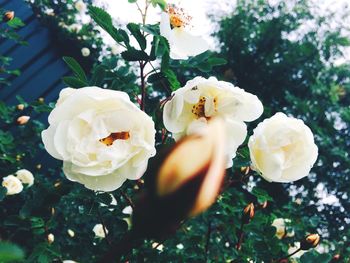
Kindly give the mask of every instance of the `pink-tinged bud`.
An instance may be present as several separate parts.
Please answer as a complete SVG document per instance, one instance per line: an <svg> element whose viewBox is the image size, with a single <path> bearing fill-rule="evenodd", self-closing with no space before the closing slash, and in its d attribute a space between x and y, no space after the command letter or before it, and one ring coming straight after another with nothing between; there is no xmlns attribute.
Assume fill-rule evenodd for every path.
<svg viewBox="0 0 350 263"><path fill-rule="evenodd" d="M161 152L150 162L149 167L144 177L146 179L144 191L140 197L135 203L135 208L133 216L133 229L138 233L151 238L163 238L175 232L180 225L182 221L189 217L197 215L210 207L215 201L220 191L225 174L225 166L226 162L225 153L225 130L221 120L217 119L212 119L204 129L199 133L185 137L172 147L162 154Z"/></svg>
<svg viewBox="0 0 350 263"><path fill-rule="evenodd" d="M7 22L12 20L13 18L14 20L15 15L14 11L7 11L3 16L3 22Z"/></svg>
<svg viewBox="0 0 350 263"><path fill-rule="evenodd" d="M320 242L320 236L317 234L308 234L301 242L301 249L304 250L310 250L308 249L315 248Z"/></svg>
<svg viewBox="0 0 350 263"><path fill-rule="evenodd" d="M28 124L28 122L30 118L30 116L20 116L17 120L17 124L20 125L25 125L27 122Z"/></svg>
<svg viewBox="0 0 350 263"><path fill-rule="evenodd" d="M222 123L218 120L212 120L203 134L190 136L179 142L166 158L159 171L156 184L157 192L160 197L168 196L183 188L189 183L195 181L199 181L191 191L195 191L196 195L194 200L188 200L193 202L193 206L189 212L190 217L196 215L208 209L215 201L219 193L225 174L225 136Z"/></svg>

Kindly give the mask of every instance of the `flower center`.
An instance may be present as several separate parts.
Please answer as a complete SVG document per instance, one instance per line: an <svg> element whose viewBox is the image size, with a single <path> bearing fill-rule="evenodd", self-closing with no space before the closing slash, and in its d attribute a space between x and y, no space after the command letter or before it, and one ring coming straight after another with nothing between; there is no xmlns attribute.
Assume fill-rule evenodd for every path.
<svg viewBox="0 0 350 263"><path fill-rule="evenodd" d="M203 96L201 96L198 103L192 106L192 112L196 117L198 119L202 117L207 118L205 119L210 119L211 116L206 116L205 111L205 105L207 98ZM213 101L214 105L214 111L216 111L217 105L217 100L215 97Z"/></svg>
<svg viewBox="0 0 350 263"><path fill-rule="evenodd" d="M170 19L170 23L173 29L174 28L178 28L183 27L189 24L192 19L192 17L186 14L182 8L179 8L174 5L169 5L167 11L167 12L169 15Z"/></svg>
<svg viewBox="0 0 350 263"><path fill-rule="evenodd" d="M108 137L100 139L99 141L107 146L111 146L114 142L116 140L128 140L130 137L130 133L128 132L118 132L116 133L111 133Z"/></svg>

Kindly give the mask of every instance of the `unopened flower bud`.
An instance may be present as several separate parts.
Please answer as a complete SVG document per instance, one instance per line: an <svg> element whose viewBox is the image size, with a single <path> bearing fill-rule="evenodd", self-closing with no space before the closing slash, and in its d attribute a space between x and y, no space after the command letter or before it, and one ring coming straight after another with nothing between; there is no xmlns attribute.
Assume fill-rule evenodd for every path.
<svg viewBox="0 0 350 263"><path fill-rule="evenodd" d="M260 204L260 208L262 209L266 209L267 205L268 207L268 203L266 200L265 202Z"/></svg>
<svg viewBox="0 0 350 263"><path fill-rule="evenodd" d="M312 248L315 248L320 242L320 236L317 234L308 234L301 242L301 246L299 247L303 250L308 250Z"/></svg>
<svg viewBox="0 0 350 263"><path fill-rule="evenodd" d="M157 159L152 160L153 163L149 165L150 169L146 172L150 179L148 190L146 190L144 198L136 204L133 218L134 228L138 231L143 232L150 237L169 234L173 230L175 231L180 224L180 222L189 217L197 215L210 207L215 201L220 191L225 174L225 131L221 120L217 119L211 119L205 127L197 133L184 138L169 150L163 154L159 154Z"/></svg>
<svg viewBox="0 0 350 263"><path fill-rule="evenodd" d="M75 236L75 232L73 230L69 229L67 231L68 235L72 238Z"/></svg>
<svg viewBox="0 0 350 263"><path fill-rule="evenodd" d="M18 104L16 108L18 108L16 109L22 111L25 107L25 105L23 104Z"/></svg>
<svg viewBox="0 0 350 263"><path fill-rule="evenodd" d="M53 234L51 232L49 235L48 233L47 240L49 244L52 244L54 242L54 238L55 239Z"/></svg>
<svg viewBox="0 0 350 263"><path fill-rule="evenodd" d="M7 11L3 16L3 22L7 22L12 20L13 18L14 20L15 15L14 11Z"/></svg>
<svg viewBox="0 0 350 263"><path fill-rule="evenodd" d="M255 213L255 208L253 203L248 204L244 209L243 212L243 218L242 218L244 223L246 224L254 217Z"/></svg>
<svg viewBox="0 0 350 263"><path fill-rule="evenodd" d="M248 166L246 167L241 167L241 173L245 175L248 175L250 171L250 167Z"/></svg>
<svg viewBox="0 0 350 263"><path fill-rule="evenodd" d="M42 165L41 164L37 164L36 167L36 169L40 170L42 167Z"/></svg>
<svg viewBox="0 0 350 263"><path fill-rule="evenodd" d="M17 120L17 124L20 125L25 125L27 122L28 124L28 122L30 118L29 116L20 116Z"/></svg>
<svg viewBox="0 0 350 263"><path fill-rule="evenodd" d="M39 97L41 98L38 98L38 102L40 103L44 103L45 99L43 97Z"/></svg>

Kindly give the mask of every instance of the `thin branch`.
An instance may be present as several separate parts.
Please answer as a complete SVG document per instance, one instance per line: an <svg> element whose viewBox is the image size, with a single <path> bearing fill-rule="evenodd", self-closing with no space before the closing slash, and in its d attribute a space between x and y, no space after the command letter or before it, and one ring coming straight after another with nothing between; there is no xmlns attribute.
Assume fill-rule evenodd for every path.
<svg viewBox="0 0 350 263"><path fill-rule="evenodd" d="M291 257L300 251L301 251L301 248L298 249L292 253L288 255L285 257L283 257L279 259L272 261L275 262L281 262L283 260L287 259Z"/></svg>
<svg viewBox="0 0 350 263"><path fill-rule="evenodd" d="M112 244L110 240L109 241L109 236L107 234L107 229L105 225L105 223L101 214L99 207L98 206L97 211L98 217L100 222L101 222L104 234L107 242L110 247Z"/></svg>
<svg viewBox="0 0 350 263"><path fill-rule="evenodd" d="M130 206L131 206L134 210L135 206L131 199L125 192L121 190L122 191L120 191L122 195L126 200Z"/></svg>
<svg viewBox="0 0 350 263"><path fill-rule="evenodd" d="M242 220L240 228L237 233L238 240L236 245L236 249L239 250L240 250L243 242L244 234L244 224L245 226L243 219Z"/></svg>
<svg viewBox="0 0 350 263"><path fill-rule="evenodd" d="M141 104L140 106L142 111L145 111L145 107L146 93L146 85L144 71L145 66L147 63L148 62L143 63L145 62L140 61L140 69L141 87Z"/></svg>
<svg viewBox="0 0 350 263"><path fill-rule="evenodd" d="M210 241L211 233L212 229L211 225L211 221L209 221L208 226L206 238L205 254L205 262L209 261L208 260L209 249Z"/></svg>

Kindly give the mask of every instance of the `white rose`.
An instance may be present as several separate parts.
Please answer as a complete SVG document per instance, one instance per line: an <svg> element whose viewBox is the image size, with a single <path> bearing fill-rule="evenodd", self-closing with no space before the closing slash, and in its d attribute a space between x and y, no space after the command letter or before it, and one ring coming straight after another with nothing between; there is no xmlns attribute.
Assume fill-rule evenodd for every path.
<svg viewBox="0 0 350 263"><path fill-rule="evenodd" d="M249 141L250 156L253 164L254 169L261 173L261 176L268 181L273 182L290 182L298 180L308 175L310 170L316 161L318 154L318 149L314 142L314 138L310 129L300 120L287 116L282 113L277 113L272 117L263 121L258 125Z"/></svg>
<svg viewBox="0 0 350 263"><path fill-rule="evenodd" d="M58 101L48 120L50 125L48 129L42 132L42 137L46 150L56 159L63 160L63 170L68 179L84 184L87 188L98 191L113 191L120 187L127 179L136 180L142 176L147 167L148 159L155 155L155 131L154 124L151 118L132 103L125 92L103 89L96 87L88 87L79 89L68 88L61 91Z"/></svg>
<svg viewBox="0 0 350 263"><path fill-rule="evenodd" d="M90 54L90 50L87 48L85 47L81 49L81 52L84 57L88 57Z"/></svg>
<svg viewBox="0 0 350 263"><path fill-rule="evenodd" d="M173 133L173 135L176 140L185 135L200 131L202 127L207 125L207 121L213 117L220 117L224 120L227 136L226 153L227 151L227 168L232 166L232 158L235 157L237 148L244 142L247 134L247 128L245 123L256 119L263 113L263 106L259 99L254 95L250 94L228 82L220 81L213 77L206 79L201 77L197 77L190 81L183 87L174 92L172 99L165 104L164 109L163 118L166 129Z"/></svg>
<svg viewBox="0 0 350 263"><path fill-rule="evenodd" d="M25 169L21 169L16 172L16 176L23 184L27 184L29 187L33 185L34 183L34 178L33 174L29 171Z"/></svg>
<svg viewBox="0 0 350 263"><path fill-rule="evenodd" d="M87 7L86 9L86 4L82 1L77 1L75 4L75 8L76 8L78 12L82 13L86 11Z"/></svg>
<svg viewBox="0 0 350 263"><path fill-rule="evenodd" d="M102 224L96 224L93 229L93 233L94 232L96 237L100 238L104 238L106 237L105 233L105 231L107 235L108 233L108 231L106 227L104 231L104 228Z"/></svg>
<svg viewBox="0 0 350 263"><path fill-rule="evenodd" d="M209 47L207 43L202 37L193 35L191 31L192 27L191 22L191 17L186 14L183 9L169 4L166 12L162 12L161 17L160 27L160 31L161 35L165 37L168 41L170 45L170 57L173 59L186 59L190 56L195 56L204 52L208 50Z"/></svg>
<svg viewBox="0 0 350 263"><path fill-rule="evenodd" d="M7 195L14 195L19 193L23 190L23 186L20 180L13 175L8 175L8 176L3 178L2 186L6 188L7 190Z"/></svg>
<svg viewBox="0 0 350 263"><path fill-rule="evenodd" d="M294 232L293 230L289 230L287 227L287 224L292 222L291 221L290 219L277 218L273 221L272 226L276 228L276 235L278 239L281 239L285 237L293 237L295 233Z"/></svg>

